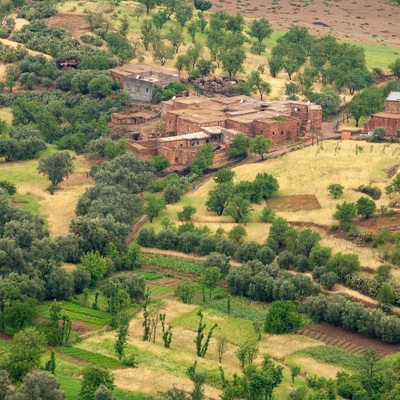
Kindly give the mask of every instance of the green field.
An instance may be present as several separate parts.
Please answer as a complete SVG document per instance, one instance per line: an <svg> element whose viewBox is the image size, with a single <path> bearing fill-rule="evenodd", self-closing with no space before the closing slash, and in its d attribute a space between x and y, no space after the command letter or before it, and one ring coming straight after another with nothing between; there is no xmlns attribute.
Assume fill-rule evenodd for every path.
<svg viewBox="0 0 400 400"><path fill-rule="evenodd" d="M79 305L66 302L58 302L62 309L61 313L66 315L79 324L83 326L88 329L93 330L99 329L103 327L109 323L111 318L109 313L104 312L99 310L95 310ZM50 308L51 302L37 306L38 316L49 319L50 315L49 306Z"/></svg>
<svg viewBox="0 0 400 400"><path fill-rule="evenodd" d="M110 369L114 368L118 368L123 365L116 359L102 355L103 354L94 353L80 348L74 347L65 347L63 348L59 348L58 351L69 355L76 358L93 364L101 367Z"/></svg>
<svg viewBox="0 0 400 400"><path fill-rule="evenodd" d="M174 271L181 272L191 273L200 275L204 271L203 263L198 261L189 260L183 259L177 257L173 257L155 254L142 254L142 266L154 266L158 268L167 268Z"/></svg>

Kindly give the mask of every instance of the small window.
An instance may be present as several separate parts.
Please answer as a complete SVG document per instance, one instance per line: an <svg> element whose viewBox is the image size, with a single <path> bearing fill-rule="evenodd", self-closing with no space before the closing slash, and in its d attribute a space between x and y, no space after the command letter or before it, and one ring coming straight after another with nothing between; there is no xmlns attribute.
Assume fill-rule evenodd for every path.
<svg viewBox="0 0 400 400"><path fill-rule="evenodd" d="M209 139L206 139L206 143L209 143Z"/></svg>
<svg viewBox="0 0 400 400"><path fill-rule="evenodd" d="M149 88L146 88L146 93L149 93Z"/></svg>
<svg viewBox="0 0 400 400"><path fill-rule="evenodd" d="M284 131L280 131L282 132L279 134L283 135L284 133Z"/></svg>
<svg viewBox="0 0 400 400"><path fill-rule="evenodd" d="M199 141L197 141L197 145L199 145Z"/></svg>
<svg viewBox="0 0 400 400"><path fill-rule="evenodd" d="M194 146L194 142L192 140L191 145L192 146Z"/></svg>
<svg viewBox="0 0 400 400"><path fill-rule="evenodd" d="M275 132L273 130L272 135L275 135Z"/></svg>
<svg viewBox="0 0 400 400"><path fill-rule="evenodd" d="M180 144L180 147L182 147L182 144Z"/></svg>
<svg viewBox="0 0 400 400"><path fill-rule="evenodd" d="M178 164L179 162L179 158L177 157L175 157L175 163Z"/></svg>

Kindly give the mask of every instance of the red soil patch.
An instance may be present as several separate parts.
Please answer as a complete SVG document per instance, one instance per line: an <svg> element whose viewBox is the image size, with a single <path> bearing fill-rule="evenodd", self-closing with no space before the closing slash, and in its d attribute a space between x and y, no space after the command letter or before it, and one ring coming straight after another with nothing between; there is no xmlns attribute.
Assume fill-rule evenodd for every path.
<svg viewBox="0 0 400 400"><path fill-rule="evenodd" d="M249 0L245 3L238 0L231 3L225 2L215 2L211 11L216 11L220 9L232 14L237 11L235 6L242 6L241 14L247 17L260 18L264 17L269 20L274 30L288 30L292 24L307 27L314 36L330 35L342 40L361 43L378 43L399 46L400 28L399 19L400 7L388 1L377 2L373 0L365 0L357 2L351 2L340 0L328 3L324 0L315 0L311 2L276 1L267 3L267 8L265 0Z"/></svg>
<svg viewBox="0 0 400 400"><path fill-rule="evenodd" d="M87 20L87 16L84 14L76 14L58 13L50 18L48 21L48 25L52 27L63 28L70 31L75 38L79 39L81 35L89 30L90 26Z"/></svg>
<svg viewBox="0 0 400 400"><path fill-rule="evenodd" d="M63 180L62 186L74 186L84 184L92 184L93 182L92 178L88 177L88 173L74 173L67 177L64 181Z"/></svg>
<svg viewBox="0 0 400 400"><path fill-rule="evenodd" d="M277 211L284 211L293 212L297 211L319 209L321 207L315 195L293 195L291 196L284 196L271 198L266 201L266 206L271 208Z"/></svg>
<svg viewBox="0 0 400 400"><path fill-rule="evenodd" d="M13 337L13 336L8 334L0 333L0 339L6 341L11 341Z"/></svg>
<svg viewBox="0 0 400 400"><path fill-rule="evenodd" d="M296 333L311 337L327 344L336 346L358 354L361 354L369 348L374 348L381 357L399 352L400 346L396 344L389 344L360 333L356 333L350 330L344 328L332 326L327 324L312 325L314 326L303 328Z"/></svg>
<svg viewBox="0 0 400 400"><path fill-rule="evenodd" d="M400 230L400 212L390 216L389 215L381 216L375 216L365 219L358 221L356 225L358 229L370 231L374 233L378 232L384 228L388 228L391 231L396 231Z"/></svg>

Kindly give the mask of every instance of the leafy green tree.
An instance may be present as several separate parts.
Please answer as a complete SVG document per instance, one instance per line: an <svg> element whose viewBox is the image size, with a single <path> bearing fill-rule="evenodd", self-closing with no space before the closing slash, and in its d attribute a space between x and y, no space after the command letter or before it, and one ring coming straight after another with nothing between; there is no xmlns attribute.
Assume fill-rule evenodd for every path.
<svg viewBox="0 0 400 400"><path fill-rule="evenodd" d="M211 143L201 147L197 150L195 159L189 166L191 172L196 174L200 176L203 175L204 171L208 168L213 165L213 161L214 153L213 147Z"/></svg>
<svg viewBox="0 0 400 400"><path fill-rule="evenodd" d="M227 72L230 77L234 76L238 73L243 71L243 64L246 58L245 50L241 47L228 48L230 49L225 50L221 56L222 66L223 70Z"/></svg>
<svg viewBox="0 0 400 400"><path fill-rule="evenodd" d="M23 379L22 385L12 394L6 398L10 400L31 400L35 399L48 400L65 400L65 392L60 389L60 382L52 375L44 371L42 372L37 372L26 375Z"/></svg>
<svg viewBox="0 0 400 400"><path fill-rule="evenodd" d="M125 352L126 345L128 334L129 336L129 329L130 317L128 314L124 313L119 316L117 335L117 339L115 345L115 351L120 361L125 354Z"/></svg>
<svg viewBox="0 0 400 400"><path fill-rule="evenodd" d="M213 266L215 267L210 267L205 269L200 278L200 282L203 290L203 302L205 299L205 294L204 296L205 289L209 289L209 298L211 301L212 295L212 291L217 287L220 282L222 278L221 269L217 266Z"/></svg>
<svg viewBox="0 0 400 400"><path fill-rule="evenodd" d="M383 109L384 98L382 90L373 87L371 88L367 88L360 93L356 94L348 105L346 110L353 116L356 121L356 127L358 127L359 121L362 116L369 116Z"/></svg>
<svg viewBox="0 0 400 400"><path fill-rule="evenodd" d="M276 212L270 208L269 207L265 207L262 209L261 216L262 217L260 217L263 222L269 223L273 222L276 216Z"/></svg>
<svg viewBox="0 0 400 400"><path fill-rule="evenodd" d="M186 4L183 0L179 5L175 12L175 16L178 23L179 23L182 28L185 26L187 22L191 20L193 15L193 7L188 4Z"/></svg>
<svg viewBox="0 0 400 400"><path fill-rule="evenodd" d="M188 368L187 370L187 374L194 385L194 387L191 393L190 392L191 398L193 400L203 400L205 396L204 395L204 385L206 381L206 376L202 373L196 371L197 367L197 360L196 360L193 365Z"/></svg>
<svg viewBox="0 0 400 400"><path fill-rule="evenodd" d="M358 214L363 216L367 219L376 212L376 205L374 201L365 197L361 197L357 200L356 205Z"/></svg>
<svg viewBox="0 0 400 400"><path fill-rule="evenodd" d="M190 222L192 219L192 217L197 211L196 207L189 205L183 207L182 211L178 212L177 214L179 221L184 222Z"/></svg>
<svg viewBox="0 0 400 400"><path fill-rule="evenodd" d="M343 185L335 183L328 185L328 191L331 196L336 199L342 196L344 187Z"/></svg>
<svg viewBox="0 0 400 400"><path fill-rule="evenodd" d="M219 184L213 189L208 193L208 198L205 204L206 204L207 210L216 212L220 217L226 208L229 204L231 200L233 193L233 183L229 182Z"/></svg>
<svg viewBox="0 0 400 400"><path fill-rule="evenodd" d="M252 208L250 201L246 198L240 195L235 195L232 200L225 209L225 213L233 218L236 223L241 223L245 224L250 221Z"/></svg>
<svg viewBox="0 0 400 400"><path fill-rule="evenodd" d="M257 341L253 341L247 340L237 349L236 353L235 353L240 363L240 368L243 370L246 366L251 365L257 356L259 352L259 345Z"/></svg>
<svg viewBox="0 0 400 400"><path fill-rule="evenodd" d="M213 267L217 267L220 269L222 276L226 276L229 272L230 266L230 257L223 253L211 252L208 256L203 265L205 269Z"/></svg>
<svg viewBox="0 0 400 400"><path fill-rule="evenodd" d="M382 264L376 269L374 277L377 282L381 283L381 284L390 282L392 278L392 274L391 272L393 268L390 264Z"/></svg>
<svg viewBox="0 0 400 400"><path fill-rule="evenodd" d="M215 173L213 180L218 184L229 182L232 182L235 175L235 173L234 171L223 168Z"/></svg>
<svg viewBox="0 0 400 400"><path fill-rule="evenodd" d="M72 173L73 169L73 158L67 151L63 151L54 153L47 157L39 160L38 168L38 172L48 177L52 185L56 186Z"/></svg>
<svg viewBox="0 0 400 400"><path fill-rule="evenodd" d="M100 75L99 77L94 78L89 82L88 86L89 92L99 98L104 98L108 96L112 91L112 80L108 77L104 75Z"/></svg>
<svg viewBox="0 0 400 400"><path fill-rule="evenodd" d="M197 314L199 318L199 323L195 340L196 348L196 355L199 357L205 357L214 329L219 325L215 324L214 324L209 331L205 339L204 337L205 333L204 331L206 327L206 323L203 323L203 320L204 314L202 310L199 310Z"/></svg>
<svg viewBox="0 0 400 400"><path fill-rule="evenodd" d="M179 283L175 289L175 296L184 303L189 304L191 303L198 289L198 288L197 284L188 279L184 278Z"/></svg>
<svg viewBox="0 0 400 400"><path fill-rule="evenodd" d="M55 374L56 364L55 357L55 353L53 349L51 352L50 359L46 362L45 366L45 370L50 372L50 373L54 375Z"/></svg>
<svg viewBox="0 0 400 400"><path fill-rule="evenodd" d="M192 20L187 26L187 32L190 37L191 37L192 43L193 45L195 42L196 33L198 32L199 25L198 27L198 21L194 20Z"/></svg>
<svg viewBox="0 0 400 400"><path fill-rule="evenodd" d="M6 368L9 373L11 379L15 382L20 380L28 373L32 370L39 367L41 357L44 352L44 347L46 343L46 337L34 327L28 327L15 334L5 361Z"/></svg>
<svg viewBox="0 0 400 400"><path fill-rule="evenodd" d="M266 200L279 190L279 184L277 180L273 175L266 173L258 173L253 183L253 192L252 201L258 202L262 200Z"/></svg>
<svg viewBox="0 0 400 400"><path fill-rule="evenodd" d="M166 39L170 41L175 50L175 53L178 53L179 49L179 48L184 42L183 31L181 27L170 27L168 32L166 36Z"/></svg>
<svg viewBox="0 0 400 400"><path fill-rule="evenodd" d="M84 400L93 400L96 390L102 385L113 391L114 385L114 378L108 370L102 369L94 365L90 365L83 370L82 377L81 388L79 394L79 399Z"/></svg>
<svg viewBox="0 0 400 400"><path fill-rule="evenodd" d="M195 9L201 11L202 15L203 13L203 12L208 10L212 7L212 3L210 1L206 0L194 0L194 5Z"/></svg>
<svg viewBox="0 0 400 400"><path fill-rule="evenodd" d="M359 259L357 255L353 254L347 254L337 253L329 259L326 265L328 271L332 271L338 274L340 281L344 281L345 277L350 274L359 272L361 269Z"/></svg>
<svg viewBox="0 0 400 400"><path fill-rule="evenodd" d="M228 238L233 240L237 243L239 244L243 243L244 239L247 235L247 233L246 228L242 225L239 224L239 225L234 226L228 233Z"/></svg>
<svg viewBox="0 0 400 400"><path fill-rule="evenodd" d="M181 196L181 192L179 188L175 185L173 185L169 184L165 189L163 194L165 202L168 204L170 204L175 203L179 201Z"/></svg>
<svg viewBox="0 0 400 400"><path fill-rule="evenodd" d="M394 289L389 283L384 283L379 290L377 296L378 301L383 305L391 307L394 304L396 297Z"/></svg>
<svg viewBox="0 0 400 400"><path fill-rule="evenodd" d="M271 333L281 334L289 332L294 329L300 328L302 321L301 316L295 304L290 301L279 300L272 303L268 311L265 322L265 331Z"/></svg>
<svg viewBox="0 0 400 400"><path fill-rule="evenodd" d="M155 27L151 19L146 19L142 21L140 28L141 36L141 40L146 51L148 51L149 47L153 40L155 35ZM153 1L155 0L151 0L149 1Z"/></svg>
<svg viewBox="0 0 400 400"><path fill-rule="evenodd" d="M151 159L151 160L154 164L155 170L159 172L159 171L163 171L165 169L170 165L168 161L165 156L161 155L160 156L156 156Z"/></svg>
<svg viewBox="0 0 400 400"><path fill-rule="evenodd" d="M342 226L345 230L349 230L351 228L352 224L352 219L354 219L357 215L357 207L355 203L350 203L344 202L344 203L336 205L336 210L338 210L334 213L333 218L339 221Z"/></svg>
<svg viewBox="0 0 400 400"><path fill-rule="evenodd" d="M286 220L281 217L276 217L272 223L266 243L273 251L277 252L285 243L286 238L286 234L290 226Z"/></svg>
<svg viewBox="0 0 400 400"><path fill-rule="evenodd" d="M168 20L168 16L166 10L164 9L159 9L157 13L153 14L151 18L155 27L159 31Z"/></svg>
<svg viewBox="0 0 400 400"><path fill-rule="evenodd" d="M146 7L146 11L147 15L149 15L151 10L154 9L157 3L156 0L141 0L140 2Z"/></svg>
<svg viewBox="0 0 400 400"><path fill-rule="evenodd" d="M25 302L22 302L18 300L11 302L5 309L3 313L3 320L6 326L10 326L12 328L16 331L20 331L22 329L26 326L32 325L34 321L38 315L37 310L35 307L35 303L31 298Z"/></svg>
<svg viewBox="0 0 400 400"><path fill-rule="evenodd" d="M262 162L264 159L264 154L267 153L272 142L272 140L263 136L260 135L250 140L249 147L249 151L257 154L260 155Z"/></svg>
<svg viewBox="0 0 400 400"><path fill-rule="evenodd" d="M161 211L166 208L166 203L164 198L155 196L153 195L149 195L147 199L147 203L145 207L145 212L149 217L150 223L152 223L153 219L158 216Z"/></svg>
<svg viewBox="0 0 400 400"><path fill-rule="evenodd" d="M257 39L258 43L261 43L265 38L269 38L271 35L273 31L270 25L269 21L264 18L260 18L262 19L254 19L251 24L249 34L253 37Z"/></svg>
<svg viewBox="0 0 400 400"><path fill-rule="evenodd" d="M256 93L258 92L260 96L260 99L262 102L264 94L268 95L271 93L272 89L270 84L262 79L259 71L252 71L248 77L246 82L249 87L250 89L251 87L252 92ZM257 136L256 138L259 137L263 137L261 136ZM271 139L266 139L269 140Z"/></svg>
<svg viewBox="0 0 400 400"><path fill-rule="evenodd" d="M397 58L393 63L389 65L389 68L393 75L395 75L399 80L400 78L400 58Z"/></svg>
<svg viewBox="0 0 400 400"><path fill-rule="evenodd" d="M153 57L155 61L159 61L162 67L163 66L164 66L167 61L167 60L175 58L174 57L174 50L168 46L162 41L157 40L157 42L153 42Z"/></svg>
<svg viewBox="0 0 400 400"><path fill-rule="evenodd" d="M228 151L229 156L235 157L238 158L247 156L247 152L249 145L250 140L248 136L242 134L238 134L233 138L230 149Z"/></svg>
<svg viewBox="0 0 400 400"><path fill-rule="evenodd" d="M80 260L80 264L84 269L90 273L91 277L91 284L93 287L103 278L107 271L107 262L106 258L102 256L98 251L92 251L83 255Z"/></svg>

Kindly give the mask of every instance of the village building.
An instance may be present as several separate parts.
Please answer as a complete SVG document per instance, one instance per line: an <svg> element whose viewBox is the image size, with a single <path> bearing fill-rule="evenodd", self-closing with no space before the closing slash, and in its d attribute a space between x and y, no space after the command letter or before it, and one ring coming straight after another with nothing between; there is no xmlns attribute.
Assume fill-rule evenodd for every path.
<svg viewBox="0 0 400 400"><path fill-rule="evenodd" d="M260 135L271 139L273 144L296 140L307 133L312 132L317 134L321 131L322 117L322 110L320 106L310 102L288 101L278 101L264 102L245 96L210 98L192 96L173 99L162 103L161 115L165 118L165 137L138 141L128 140L131 151L137 156L143 158L149 158L159 155L164 155L171 165L177 165L186 166L194 160L198 148L211 142L214 148L214 163L222 163L227 160L228 150L234 137L240 133L253 138Z"/></svg>
<svg viewBox="0 0 400 400"><path fill-rule="evenodd" d="M385 101L385 107L384 111L372 115L370 121L364 125L364 133L371 132L376 128L381 127L385 128L388 137L400 137L400 91L391 91Z"/></svg>
<svg viewBox="0 0 400 400"><path fill-rule="evenodd" d="M112 78L119 81L123 90L127 92L132 100L148 102L152 100L154 92L154 88L158 86L163 88L172 82L179 82L179 75L173 71L162 68L152 66L145 64L129 64L110 69L110 73Z"/></svg>

